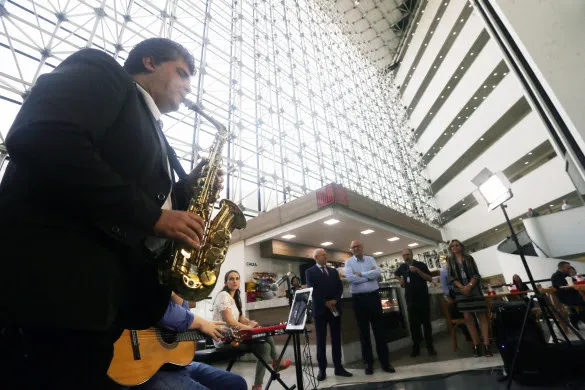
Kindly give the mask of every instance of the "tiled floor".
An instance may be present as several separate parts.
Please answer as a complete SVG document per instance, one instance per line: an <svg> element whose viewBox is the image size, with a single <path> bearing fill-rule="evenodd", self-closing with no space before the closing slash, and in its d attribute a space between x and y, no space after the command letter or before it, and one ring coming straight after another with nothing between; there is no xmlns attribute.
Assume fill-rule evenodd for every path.
<svg viewBox="0 0 585 390"><path fill-rule="evenodd" d="M471 357L470 345L464 343L463 337L459 337L460 347L459 351L453 352L450 339L447 334L439 334L435 341L435 346L439 355L435 358L428 357L424 348L420 357L410 358L410 348L394 351L390 351L393 364L396 368L397 372L393 374L383 372L376 363L374 375L365 376L361 362L347 364L346 369L354 374L352 378L337 377L333 375L333 368L328 368L326 380L318 383L320 389L336 385L355 383L375 382L422 377L426 376L478 369L495 368L501 366L503 363L499 355L489 358L482 357L478 358ZM255 369L255 363L249 362L237 362L231 371L243 376L252 387ZM295 370L292 366L281 373L284 382L290 386L296 383ZM278 383L271 384L271 389L283 389ZM314 367L314 376L318 374L318 369ZM265 378L265 384L268 379L268 373ZM218 366L223 368L222 364Z"/></svg>

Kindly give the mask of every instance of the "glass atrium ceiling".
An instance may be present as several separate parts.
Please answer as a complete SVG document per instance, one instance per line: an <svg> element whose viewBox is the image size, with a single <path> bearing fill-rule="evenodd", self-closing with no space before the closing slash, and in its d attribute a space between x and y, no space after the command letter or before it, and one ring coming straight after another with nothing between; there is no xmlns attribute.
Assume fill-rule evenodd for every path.
<svg viewBox="0 0 585 390"><path fill-rule="evenodd" d="M228 183L222 195L241 205L248 216L254 216L330 183L337 183L415 218L431 223L439 216L430 204L429 184L422 174L419 154L412 149L413 135L390 75L383 75L349 42L335 22L310 1L300 0L197 1L193 0L0 0L0 143L5 136L27 92L41 74L49 72L69 55L83 47L91 47L109 52L122 64L132 46L146 38L160 36L178 41L190 50L196 58L197 73L193 78L191 100L198 102L206 112L227 126L232 134L224 151ZM211 124L184 108L163 118L166 136L188 170L198 158L205 155L216 131Z"/></svg>

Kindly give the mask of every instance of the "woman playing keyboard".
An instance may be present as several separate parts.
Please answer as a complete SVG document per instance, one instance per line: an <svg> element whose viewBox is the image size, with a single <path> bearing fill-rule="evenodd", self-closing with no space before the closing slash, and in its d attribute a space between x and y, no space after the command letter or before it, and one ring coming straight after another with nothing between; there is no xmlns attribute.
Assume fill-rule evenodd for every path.
<svg viewBox="0 0 585 390"><path fill-rule="evenodd" d="M231 270L226 273L224 279L225 284L223 290L216 296L213 307L213 320L222 321L226 322L230 328L237 328L242 330L251 329L260 326L257 322L246 318L242 312L242 306L240 294L240 276L237 271ZM269 336L265 338L265 342L257 343L243 344L236 347L251 352L255 352L268 362L269 356L272 360L272 365L274 369L280 370L288 368L292 362L288 359L282 360L278 368L276 366L276 361L278 357L273 338ZM254 385L251 390L261 390L266 369L262 363L258 361L256 367ZM226 348L229 346L214 341L216 348Z"/></svg>

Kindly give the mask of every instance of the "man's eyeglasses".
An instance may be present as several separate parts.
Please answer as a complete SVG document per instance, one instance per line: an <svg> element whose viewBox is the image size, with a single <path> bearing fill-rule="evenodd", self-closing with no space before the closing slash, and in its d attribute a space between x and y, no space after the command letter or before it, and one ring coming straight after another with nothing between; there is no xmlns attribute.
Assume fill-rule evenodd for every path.
<svg viewBox="0 0 585 390"><path fill-rule="evenodd" d="M362 247L362 245L358 245L354 246L351 246L350 249L354 249Z"/></svg>

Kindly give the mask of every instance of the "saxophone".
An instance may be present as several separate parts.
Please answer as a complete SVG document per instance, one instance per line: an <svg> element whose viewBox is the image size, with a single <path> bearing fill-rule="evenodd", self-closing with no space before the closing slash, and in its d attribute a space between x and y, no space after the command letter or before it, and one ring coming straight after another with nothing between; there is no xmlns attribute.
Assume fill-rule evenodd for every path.
<svg viewBox="0 0 585 390"><path fill-rule="evenodd" d="M193 194L188 207L187 212L199 215L204 221L204 229L200 249L194 249L184 244L173 243L171 255L159 265L159 274L161 283L167 286L183 299L190 301L199 301L208 297L214 288L217 281L221 266L225 259L232 233L236 229L242 229L246 227L246 220L240 208L230 200L224 199L219 202L220 209L215 218L211 220L213 205L219 196L218 192L215 187L215 182L222 164L222 151L228 136L226 128L204 112L196 104L185 98L184 104L211 122L218 131L211 147L208 161L201 170L201 176L191 189Z"/></svg>

